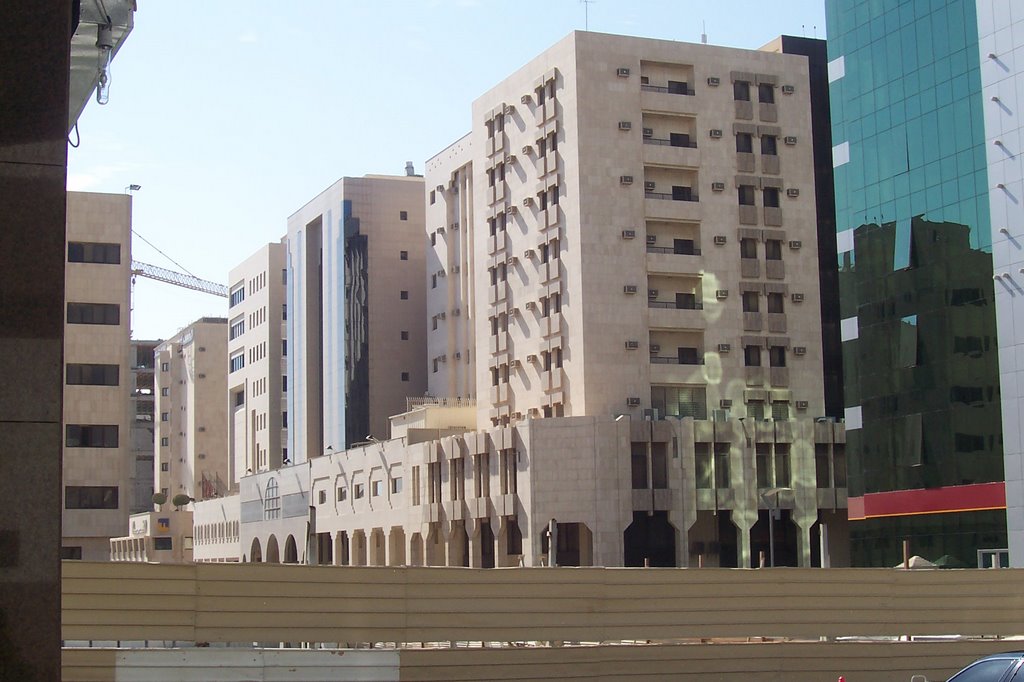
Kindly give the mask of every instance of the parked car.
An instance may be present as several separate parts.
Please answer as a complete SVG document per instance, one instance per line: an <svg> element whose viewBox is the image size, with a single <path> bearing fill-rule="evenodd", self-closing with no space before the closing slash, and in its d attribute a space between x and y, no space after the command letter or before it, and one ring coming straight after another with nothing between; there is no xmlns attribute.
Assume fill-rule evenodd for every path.
<svg viewBox="0 0 1024 682"><path fill-rule="evenodd" d="M984 657L972 663L951 677L947 682L1024 682L1024 651L1001 653Z"/></svg>

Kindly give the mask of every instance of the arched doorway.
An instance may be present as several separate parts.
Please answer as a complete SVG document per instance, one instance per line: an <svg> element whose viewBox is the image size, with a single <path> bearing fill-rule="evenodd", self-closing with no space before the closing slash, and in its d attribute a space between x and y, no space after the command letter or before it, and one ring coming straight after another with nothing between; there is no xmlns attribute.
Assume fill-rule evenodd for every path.
<svg viewBox="0 0 1024 682"><path fill-rule="evenodd" d="M674 567L676 563L676 530L668 520L667 511L656 511L651 514L641 511L633 513L633 521L624 533L624 565L628 567L642 567L646 565L653 567Z"/></svg>
<svg viewBox="0 0 1024 682"><path fill-rule="evenodd" d="M276 536L272 534L268 539L266 553L266 563L273 563L275 564L280 563L280 555L278 542Z"/></svg>
<svg viewBox="0 0 1024 682"><path fill-rule="evenodd" d="M298 563L298 559L296 542L293 536L289 535L287 538L284 553L284 563L293 564Z"/></svg>
<svg viewBox="0 0 1024 682"><path fill-rule="evenodd" d="M253 538L253 539L250 551L250 562L257 563L262 562L262 552L260 542L258 538Z"/></svg>

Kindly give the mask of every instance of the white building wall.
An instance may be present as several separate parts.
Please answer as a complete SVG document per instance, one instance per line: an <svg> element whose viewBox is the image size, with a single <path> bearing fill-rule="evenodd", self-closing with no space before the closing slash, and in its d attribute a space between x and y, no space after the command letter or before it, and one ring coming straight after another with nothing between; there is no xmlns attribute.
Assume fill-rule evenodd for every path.
<svg viewBox="0 0 1024 682"><path fill-rule="evenodd" d="M1020 113L1024 108L1024 90L1021 86L1024 69L1024 5L1008 0L977 0L980 57L987 157L998 336L1008 540L1011 566L1024 567L1024 400L1019 387L1024 385L1024 331L1015 327L1015 320L1024 320L1024 249L1024 207L1020 200L1024 195L1024 175L1020 159L1024 148L1024 125Z"/></svg>

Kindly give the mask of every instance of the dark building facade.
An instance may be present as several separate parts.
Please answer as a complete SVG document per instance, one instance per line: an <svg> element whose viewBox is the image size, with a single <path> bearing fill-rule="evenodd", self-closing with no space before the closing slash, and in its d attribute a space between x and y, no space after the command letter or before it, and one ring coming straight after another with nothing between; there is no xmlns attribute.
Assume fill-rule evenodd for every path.
<svg viewBox="0 0 1024 682"><path fill-rule="evenodd" d="M843 355L852 552L853 565L890 566L901 560L903 539L909 539L912 553L970 566L977 564L977 551L1007 546L998 367L985 141L975 0L923 3L910 0L864 1L826 0L840 298L839 312Z"/></svg>

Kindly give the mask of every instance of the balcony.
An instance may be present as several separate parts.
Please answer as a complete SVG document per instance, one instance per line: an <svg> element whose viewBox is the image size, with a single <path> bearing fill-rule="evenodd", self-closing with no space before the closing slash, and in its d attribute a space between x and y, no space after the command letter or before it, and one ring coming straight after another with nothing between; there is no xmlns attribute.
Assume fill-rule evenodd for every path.
<svg viewBox="0 0 1024 682"><path fill-rule="evenodd" d="M673 198L673 193L645 192L645 214L648 219L657 220L699 222L702 217L702 210L698 195L692 191L688 199Z"/></svg>
<svg viewBox="0 0 1024 682"><path fill-rule="evenodd" d="M702 268L701 250L695 247L688 251L682 251L672 247L662 247L654 245L647 245L647 268L649 273L656 274L679 275L694 275L699 274Z"/></svg>
<svg viewBox="0 0 1024 682"><path fill-rule="evenodd" d="M547 337L558 335L562 333L563 325L562 317L560 313L552 313L547 319L547 330L545 334Z"/></svg>
<svg viewBox="0 0 1024 682"><path fill-rule="evenodd" d="M701 160L701 156L696 144L689 135L682 135L672 139L644 138L643 161L647 164L668 167L676 167L699 168Z"/></svg>
<svg viewBox="0 0 1024 682"><path fill-rule="evenodd" d="M691 98L696 94L693 90L684 84L682 88L658 86L654 85L641 85L641 106L644 111L697 114L696 100Z"/></svg>
<svg viewBox="0 0 1024 682"><path fill-rule="evenodd" d="M666 301L648 300L649 312L649 327L653 329L689 329L700 330L706 327L702 304L698 302L691 307L678 306L675 302Z"/></svg>
<svg viewBox="0 0 1024 682"><path fill-rule="evenodd" d="M488 253L493 255L500 251L503 251L506 247L507 240L505 231L501 230L490 236L488 243Z"/></svg>

